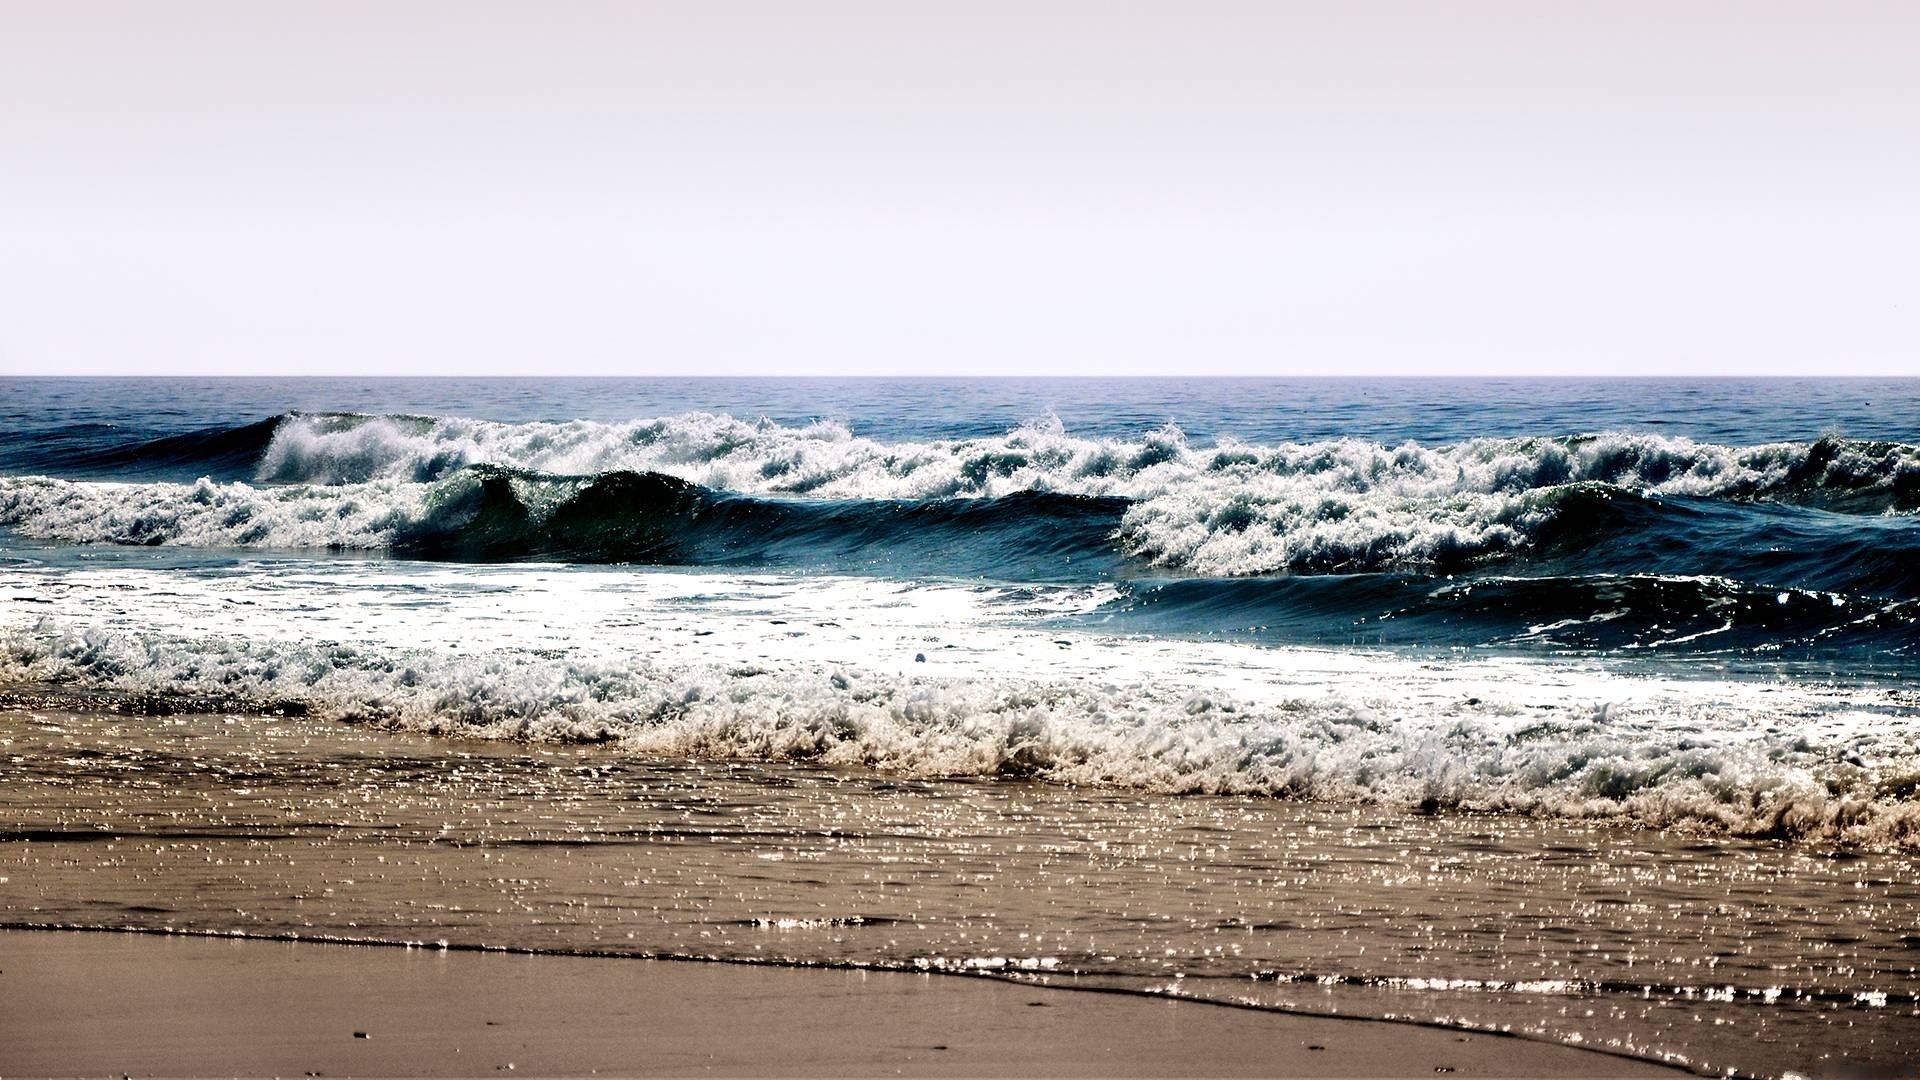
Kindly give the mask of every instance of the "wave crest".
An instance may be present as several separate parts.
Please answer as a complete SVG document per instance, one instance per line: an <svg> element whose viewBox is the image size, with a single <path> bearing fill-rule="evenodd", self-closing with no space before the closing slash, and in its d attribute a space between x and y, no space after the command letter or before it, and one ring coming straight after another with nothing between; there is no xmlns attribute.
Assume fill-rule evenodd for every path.
<svg viewBox="0 0 1920 1080"><path fill-rule="evenodd" d="M857 436L834 422L792 427L699 413L623 424L586 422L506 424L454 418L293 414L273 425L251 483L57 485L52 480L0 480L0 522L40 537L81 542L387 550L444 558L559 557L589 561L781 561L783 540L828 559L920 544L908 533L938 519L949 554L960 549L958 503L979 501L1038 513L1011 548L1116 569L1127 558L1183 572L1228 576L1408 569L1445 571L1518 556L1547 556L1636 530L1665 536L1649 505L1665 500L1788 505L1868 515L1920 509L1920 447L1840 440L1734 448L1646 434L1476 440L1436 447L1347 439L1295 444L1194 446L1172 425L1131 440L1075 438L1053 419L990 438L888 444ZM988 548L1017 531L1010 512L969 518L993 523L980 545ZM995 573L977 554L963 572ZM233 440L195 437L227 454ZM1660 570L1716 573L1697 564Z"/></svg>
<svg viewBox="0 0 1920 1080"><path fill-rule="evenodd" d="M823 498L921 500L1030 490L1147 499L1173 489L1291 483L1324 492L1436 499L1454 495L1508 494L1580 483L1601 483L1650 494L1845 504L1845 508L1910 509L1920 505L1920 447L1839 439L1733 447L1657 435L1618 432L1546 438L1488 438L1430 447L1411 442L1390 446L1356 438L1263 446L1226 440L1215 446L1194 446L1171 424L1132 440L1075 438L1052 416L995 437L889 444L858 436L836 421L792 427L707 413L630 422L501 423L453 418L344 415L292 415L281 419L259 462L258 480L273 483L338 484L382 480L432 481L469 466L489 465L549 474L588 475L611 471L660 472L717 490L764 495L805 495Z"/></svg>

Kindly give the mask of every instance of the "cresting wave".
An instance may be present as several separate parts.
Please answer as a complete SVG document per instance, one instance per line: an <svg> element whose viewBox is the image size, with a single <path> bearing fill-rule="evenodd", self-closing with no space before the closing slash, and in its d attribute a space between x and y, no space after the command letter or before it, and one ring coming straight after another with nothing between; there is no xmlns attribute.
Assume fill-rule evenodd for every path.
<svg viewBox="0 0 1920 1080"><path fill-rule="evenodd" d="M283 417L257 465L265 482L338 484L380 479L436 480L466 466L485 464L550 474L591 475L612 471L661 472L719 491L826 498L920 500L1034 491L1146 499L1213 477L1248 493L1252 504L1279 492L1260 484L1292 479L1325 493L1377 493L1424 501L1596 483L1664 495L1773 500L1864 512L1920 508L1920 447L1830 439L1739 448L1650 435L1605 434L1556 438L1476 439L1431 449L1410 442L1393 448L1355 438L1303 444L1193 446L1170 424L1135 442L1076 438L1050 417L995 438L888 444L855 436L842 424L823 422L797 428L697 413L617 425L588 422L508 424L449 418L340 415Z"/></svg>
<svg viewBox="0 0 1920 1080"><path fill-rule="evenodd" d="M1119 500L1020 492L997 498L925 502L810 502L764 499L713 491L664 474L615 472L589 477L541 476L480 466L431 483L384 480L337 486L263 486L202 480L190 485L85 483L44 478L0 479L0 522L32 537L67 542L157 546L385 551L408 557L481 562L533 558L576 562L669 565L841 565L867 556L904 555L904 566L941 565L949 572L1020 578L1024 569L1044 578L1047 565L1103 557L1113 562L1111 538L1125 508Z"/></svg>
<svg viewBox="0 0 1920 1080"><path fill-rule="evenodd" d="M1056 421L1026 426L996 438L888 444L858 437L836 423L792 427L691 414L636 423L502 423L430 417L303 415L101 453L134 474L143 462L178 469L204 451L211 475L197 483L100 484L33 479L0 480L0 524L58 541L202 546L363 549L454 559L538 557L663 563L780 562L789 547L815 547L824 562L892 544L911 546L928 527L953 539L974 526L999 549L1025 553L1025 569L1075 558L1108 570L1125 561L1209 576L1459 569L1514 558L1555 558L1664 527L1719 528L1697 520L1723 504L1778 508L1759 522L1781 534L1802 526L1781 513L1909 516L1920 504L1920 447L1838 440L1737 448L1645 434L1472 440L1442 447L1388 446L1354 439L1302 444L1193 446L1171 426L1134 442L1073 438ZM1887 581L1865 590L1907 598L1919 594L1909 560L1895 553ZM1616 562L1584 572L1738 573L1737 568ZM1781 583L1844 589L1848 585L1814 573ZM1025 516L1035 524L1011 539L993 534ZM247 478L229 468L257 448ZM1883 538L1913 548L1911 529ZM994 574L993 567L962 565L960 572Z"/></svg>

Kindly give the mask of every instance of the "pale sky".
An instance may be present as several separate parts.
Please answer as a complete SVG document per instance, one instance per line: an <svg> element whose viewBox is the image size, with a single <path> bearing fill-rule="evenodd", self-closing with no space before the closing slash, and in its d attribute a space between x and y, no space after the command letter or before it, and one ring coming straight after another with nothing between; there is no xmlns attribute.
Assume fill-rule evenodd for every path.
<svg viewBox="0 0 1920 1080"><path fill-rule="evenodd" d="M0 373L427 374L1757 374L1920 373L1920 4L1640 2L933 4L517 3L0 0Z"/></svg>

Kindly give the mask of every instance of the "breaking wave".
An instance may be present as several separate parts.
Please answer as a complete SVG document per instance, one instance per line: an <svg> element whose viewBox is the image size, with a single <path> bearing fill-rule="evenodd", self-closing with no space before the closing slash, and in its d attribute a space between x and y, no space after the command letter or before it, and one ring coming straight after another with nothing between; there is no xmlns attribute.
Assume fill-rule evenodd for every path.
<svg viewBox="0 0 1920 1080"><path fill-rule="evenodd" d="M588 563L833 566L866 563L903 570L936 570L945 575L1048 579L1059 566L1119 563L1112 539L1127 506L1123 500L1021 491L997 497L923 502L778 500L719 492L659 473L612 472L590 477L541 476L481 466L433 483L383 480L336 486L270 486L236 482L117 484L36 478L0 479L0 523L32 537L71 543L193 547L384 551L407 557L480 562L538 558Z"/></svg>
<svg viewBox="0 0 1920 1080"><path fill-rule="evenodd" d="M89 427L61 450L75 475L101 469L140 481L0 477L0 528L51 542L196 548L371 551L418 559L756 567L1012 581L1129 581L1128 597L1101 615L1121 629L1347 643L1510 644L1555 648L1915 655L1920 639L1920 447L1840 440L1731 447L1645 434L1488 439L1431 447L1346 440L1281 445L1192 445L1171 426L1132 440L1075 438L1050 421L987 438L889 444L858 437L836 423L791 427L699 413L640 422L503 423L431 417L301 414L119 446Z"/></svg>
<svg viewBox="0 0 1920 1080"><path fill-rule="evenodd" d="M858 437L832 422L794 428L703 413L631 423L505 423L429 417L295 414L265 422L76 455L81 464L110 462L123 473L208 466L200 482L87 487L11 479L0 490L0 522L39 537L82 542L388 550L444 558L562 557L590 561L699 562L716 545L750 558L787 542L881 546L911 531L981 525L988 540L1023 511L1064 535L1041 546L1050 556L1089 558L1108 570L1118 559L1208 576L1354 572L1398 568L1446 571L1516 557L1545 558L1636 532L1699 504L1791 507L1847 516L1907 514L1920 505L1920 447L1839 440L1736 448L1643 434L1471 440L1446 446L1386 445L1353 439L1301 444L1193 446L1172 426L1133 441L1073 438L1055 421L1026 426L996 438L888 444ZM1720 572L1640 563L1603 568L1623 572ZM1891 589L1905 589L1912 575L1895 573Z"/></svg>
<svg viewBox="0 0 1920 1080"><path fill-rule="evenodd" d="M1653 435L1612 433L1551 438L1474 439L1447 446L1385 445L1357 439L1262 446L1231 442L1195 447L1171 424L1134 441L1073 437L1055 420L1033 423L996 438L890 444L858 437L836 422L796 427L697 413L621 424L586 422L509 424L450 418L342 415L281 417L257 465L263 482L339 484L381 480L435 481L469 465L490 465L549 474L591 475L612 471L661 472L716 490L819 498L921 500L1038 491L1151 500L1180 491L1253 520L1264 506L1303 501L1304 495L1370 495L1425 502L1597 483L1658 495L1774 500L1857 513L1920 507L1920 447L1842 440L1729 447Z"/></svg>
<svg viewBox="0 0 1920 1080"><path fill-rule="evenodd" d="M1387 495L1413 500L1499 494L1593 482L1653 495L1790 503L1859 514L1920 509L1920 446L1829 437L1809 443L1726 446L1678 437L1622 432L1525 438L1482 438L1435 446L1350 439L1256 445L1230 439L1195 446L1172 424L1130 440L1073 436L1053 417L993 437L890 443L859 437L837 421L790 426L702 412L619 424L589 421L505 423L449 417L296 413L249 423L123 444L98 424L41 435L8 453L9 471L78 477L245 480L269 484L341 485L378 481L432 482L477 465L552 475L589 476L609 472L658 472L722 492L858 500L926 500L1039 491L1145 500L1178 490L1230 489L1258 506L1292 490Z"/></svg>
<svg viewBox="0 0 1920 1080"><path fill-rule="evenodd" d="M1357 802L1425 812L1498 811L1765 836L1912 846L1920 836L1920 760L1883 714L1843 699L1735 683L1636 691L1638 698L1582 704L1529 682L1464 698L1474 678L1389 663L1331 685L1248 699L1211 687L1152 678L922 677L843 664L690 664L511 649L464 656L433 650L65 628L44 622L0 632L0 683L56 688L47 693L108 692L132 710L288 712L443 735L612 742L640 753L860 766L916 776L1014 777L1166 793L1226 793Z"/></svg>

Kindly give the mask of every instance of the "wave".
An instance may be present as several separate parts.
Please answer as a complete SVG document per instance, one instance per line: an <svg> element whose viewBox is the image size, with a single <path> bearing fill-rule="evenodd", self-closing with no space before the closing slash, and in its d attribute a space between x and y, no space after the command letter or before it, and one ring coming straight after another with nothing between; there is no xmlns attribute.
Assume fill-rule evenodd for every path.
<svg viewBox="0 0 1920 1080"><path fill-rule="evenodd" d="M114 693L116 707L137 712L216 711L299 714L446 736L610 742L643 754L862 766L914 776L1009 777L1167 793L1222 793L1369 803L1425 812L1498 811L1764 836L1911 846L1920 840L1919 768L1896 700L1826 694L1769 684L1608 681L1585 684L1571 671L1454 670L1387 659L1348 658L1331 682L1306 669L1275 683L1246 682L1242 693L1161 673L1049 676L1044 664L1023 673L923 676L898 668L805 660L743 662L687 650L658 655L516 647L467 653L389 644L327 644L255 634L182 636L41 621L0 630L0 680L40 704L59 704L60 694ZM996 645L999 656L1034 648L1025 640Z"/></svg>
<svg viewBox="0 0 1920 1080"><path fill-rule="evenodd" d="M193 484L88 482L29 477L0 479L0 523L30 537L80 544L163 545L209 548L262 548L332 550L378 550L390 548L402 529L428 515L430 486L387 482L336 488L271 488L201 479Z"/></svg>
<svg viewBox="0 0 1920 1080"><path fill-rule="evenodd" d="M1599 573L1590 575L1482 576L1455 579L1386 574L1240 579L1184 579L1130 582L1123 596L1088 621L1120 629L1261 641L1299 641L1372 646L1536 646L1554 650L1735 655L1758 657L1835 658L1844 653L1858 672L1920 656L1920 601L1866 597L1809 589L1756 586L1726 577Z"/></svg>
<svg viewBox="0 0 1920 1080"><path fill-rule="evenodd" d="M0 451L0 469L10 473L42 473L74 478L188 481L203 475L224 480L250 479L283 423L291 418L282 416L236 426L214 426L185 433L126 439L127 431L109 424L85 423L45 431L10 433Z"/></svg>
<svg viewBox="0 0 1920 1080"><path fill-rule="evenodd" d="M471 465L491 465L543 473L589 475L612 471L661 472L721 491L830 498L916 500L1040 491L1148 500L1179 490L1232 490L1240 498L1226 510L1257 519L1260 507L1300 501L1303 494L1388 496L1426 502L1597 483L1651 494L1734 499L1765 499L1867 514L1920 507L1920 446L1838 439L1732 447L1648 434L1609 433L1548 438L1475 439L1445 446L1387 445L1356 439L1258 446L1231 441L1195 447L1171 424L1134 440L1074 438L1052 417L991 438L889 444L855 436L843 424L824 422L798 427L695 413L635 422L500 423L453 418L347 415L282 417L258 464L258 480L276 483L353 483L379 479L431 481Z"/></svg>
<svg viewBox="0 0 1920 1080"><path fill-rule="evenodd" d="M811 563L840 566L868 551L899 556L908 547L915 567L947 562L949 572L985 559L989 570L1008 577L1043 576L1049 564L1100 555L1123 509L1115 500L1022 491L990 499L923 502L792 502L728 495L657 473L610 472L584 480L518 475L482 468L461 475L460 482L437 490L426 518L395 539L394 549L407 554L468 559L539 557L586 562L626 562L682 565ZM1021 561L1036 563L1026 574L1014 572Z"/></svg>
<svg viewBox="0 0 1920 1080"><path fill-rule="evenodd" d="M1251 540L1229 523L1216 523L1192 542L1215 552L1237 540L1262 549L1287 548L1282 575L1208 575L1210 564L1152 516L1153 506L1114 497L1035 492L930 501L783 499L715 491L665 474L616 472L584 477L548 476L480 466L431 482L381 480L342 485L126 484L0 478L0 523L20 535L59 542L188 548L377 551L410 558L461 562L542 561L868 572L900 577L1127 583L1127 598L1092 617L1116 629L1235 636L1260 640L1438 646L1499 645L1811 656L1866 651L1892 657L1920 655L1920 529L1911 517L1862 518L1803 508L1650 497L1592 483L1528 492L1508 503L1460 500L1441 513L1389 501L1338 518L1289 520Z"/></svg>
<svg viewBox="0 0 1920 1080"><path fill-rule="evenodd" d="M1590 483L1661 496L1772 501L1860 514L1920 509L1920 446L1829 437L1810 442L1728 446L1652 434L1615 432L1530 438L1483 438L1436 446L1343 439L1255 446L1228 439L1195 446L1172 424L1130 440L1075 437L1052 417L993 437L888 443L855 435L837 421L790 426L702 412L620 423L587 421L507 423L451 417L295 413L240 425L117 445L95 424L37 455L38 466L54 474L119 466L136 473L199 466L211 477L274 484L340 485L380 481L432 482L478 464L531 473L583 476L612 472L657 472L723 492L836 499L914 501L1035 491L1146 500L1180 489L1231 488L1252 508L1298 492L1389 495L1421 501L1521 492ZM249 476L227 475L243 465Z"/></svg>
<svg viewBox="0 0 1920 1080"><path fill-rule="evenodd" d="M1116 568L1122 560L1111 539L1125 511L1124 500L1018 491L1001 497L926 502L774 500L716 492L664 474L616 472L590 477L553 477L477 466L435 483L383 481L334 486L269 486L201 480L191 485L87 483L40 478L0 479L0 523L28 536L71 543L159 546L383 551L414 558L479 562L534 559L592 563L870 568L913 573L1049 581L1069 566L1082 575Z"/></svg>
<svg viewBox="0 0 1920 1080"><path fill-rule="evenodd" d="M1910 596L1920 594L1920 533L1911 517L1859 518L1797 508L1649 497L1597 482L1435 503L1362 496L1267 520L1257 529L1227 508L1197 525L1170 519L1167 504L1190 495L1138 502L1119 497L1016 490L1003 495L921 501L775 498L712 490L666 474L617 472L581 477L542 475L480 466L431 483L387 480L341 485L102 483L0 477L0 523L34 537L79 543L390 551L419 557L481 561L536 557L588 562L827 565L873 553L902 553L923 563L952 559L992 577L998 559L1014 559L1043 578L1077 562L1076 574L1117 571L1125 562L1242 577L1268 571L1347 574L1385 569L1456 569L1521 554L1542 569L1590 575L1637 568Z"/></svg>
<svg viewBox="0 0 1920 1080"><path fill-rule="evenodd" d="M129 446L110 446L78 453L72 456L70 464L83 470L162 475L183 470L203 470L228 476L256 468L282 427L285 418L277 417L235 427L214 427L178 435L155 438Z"/></svg>
<svg viewBox="0 0 1920 1080"><path fill-rule="evenodd" d="M1510 645L1564 649L1810 656L1870 652L1877 661L1920 654L1920 533L1905 519L1888 520L1882 537L1846 518L1838 534L1821 534L1801 518L1832 524L1836 515L1792 509L1756 523L1754 512L1644 498L1590 485L1541 494L1526 542L1534 556L1521 575L1493 564L1472 575L1408 571L1376 519L1350 523L1339 536L1306 525L1292 541L1328 557L1330 571L1261 578L1158 577L1127 557L1145 534L1130 531L1133 505L1122 499L1031 492L927 502L780 500L717 492L662 474L616 472L592 477L550 477L477 466L435 483L379 481L326 487L199 483L115 485L37 479L0 481L0 522L27 534L71 542L192 547L375 550L418 559L469 562L540 561L881 572L897 576L1032 581L1126 581L1119 600L1070 622L1123 631L1231 636L1254 640L1429 646Z"/></svg>
<svg viewBox="0 0 1920 1080"><path fill-rule="evenodd" d="M33 536L76 542L382 550L448 560L547 557L593 562L834 564L925 566L954 559L955 573L1073 575L1147 567L1213 577L1401 571L1446 574L1524 562L1550 574L1725 575L1752 582L1909 598L1920 595L1914 510L1920 509L1920 446L1840 440L1734 448L1639 433L1470 441L1435 447L1348 439L1298 444L1193 446L1171 426L1132 441L1070 437L1055 420L990 438L882 444L831 423L792 427L700 413L629 423L499 423L428 416L298 415L72 455L72 462L129 478L204 467L200 482L92 484L25 478L0 480L0 522ZM995 568L994 553L1016 553L1013 568ZM245 462L245 477L217 481Z"/></svg>

